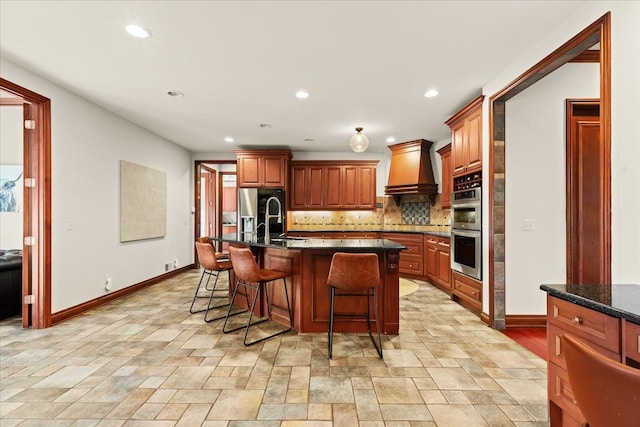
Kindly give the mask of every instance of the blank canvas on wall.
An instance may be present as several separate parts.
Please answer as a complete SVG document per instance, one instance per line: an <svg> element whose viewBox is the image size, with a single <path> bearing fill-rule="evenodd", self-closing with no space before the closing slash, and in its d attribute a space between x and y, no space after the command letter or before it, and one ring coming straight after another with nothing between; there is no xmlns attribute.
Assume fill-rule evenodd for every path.
<svg viewBox="0 0 640 427"><path fill-rule="evenodd" d="M120 160L120 241L124 242L162 237L166 236L167 196L167 176L164 172L126 161Z"/></svg>

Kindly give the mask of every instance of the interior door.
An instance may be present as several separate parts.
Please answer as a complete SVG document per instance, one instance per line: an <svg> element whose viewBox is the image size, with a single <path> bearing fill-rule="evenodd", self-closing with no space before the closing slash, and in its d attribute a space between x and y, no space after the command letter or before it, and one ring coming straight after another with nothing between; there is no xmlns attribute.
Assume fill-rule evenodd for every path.
<svg viewBox="0 0 640 427"><path fill-rule="evenodd" d="M213 169L203 165L202 164L200 178L200 236L211 236L215 235L216 225L215 206L216 208L216 184L217 172Z"/></svg>
<svg viewBox="0 0 640 427"><path fill-rule="evenodd" d="M605 223L608 219L603 190L610 177L604 176L602 164L605 157L604 148L600 142L600 102L596 99L568 99L566 104L567 202L567 283L584 284L610 284L611 276L610 260L607 248L611 239L605 232L608 228Z"/></svg>

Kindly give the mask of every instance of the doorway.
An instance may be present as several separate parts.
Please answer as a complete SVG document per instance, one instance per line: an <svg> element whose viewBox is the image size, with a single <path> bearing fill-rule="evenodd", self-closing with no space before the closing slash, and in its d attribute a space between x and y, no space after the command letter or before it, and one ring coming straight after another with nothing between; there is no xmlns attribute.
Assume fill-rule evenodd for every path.
<svg viewBox="0 0 640 427"><path fill-rule="evenodd" d="M45 328L51 325L51 153L51 108L49 99L28 89L0 77L0 90L14 98L14 102L22 103L24 124L23 135L23 175L25 184L23 194L22 294L22 327L27 328Z"/></svg>
<svg viewBox="0 0 640 427"><path fill-rule="evenodd" d="M489 111L489 157L488 178L489 212L488 249L489 257L488 276L489 312L485 320L492 328L501 329L506 328L505 297L506 286L505 229L505 189L506 171L504 157L508 139L505 133L506 102L538 81L598 43L600 47L599 55L600 71L600 125L599 136L602 153L600 174L605 178L601 186L600 201L603 213L600 231L604 243L602 256L604 264L608 266L603 274L604 279L601 283L611 283L610 265L611 261L611 185L610 181L611 171L611 32L610 13L607 13L532 67L490 98Z"/></svg>

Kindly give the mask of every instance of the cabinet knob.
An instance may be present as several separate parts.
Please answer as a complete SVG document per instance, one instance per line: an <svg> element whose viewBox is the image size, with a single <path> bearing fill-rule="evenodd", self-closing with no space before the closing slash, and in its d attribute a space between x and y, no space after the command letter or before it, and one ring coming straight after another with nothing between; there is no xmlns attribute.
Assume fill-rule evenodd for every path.
<svg viewBox="0 0 640 427"><path fill-rule="evenodd" d="M573 323L577 324L581 324L583 323L583 319L577 316L576 316L572 319Z"/></svg>
<svg viewBox="0 0 640 427"><path fill-rule="evenodd" d="M472 291L472 295L474 296L478 293L476 291Z"/></svg>

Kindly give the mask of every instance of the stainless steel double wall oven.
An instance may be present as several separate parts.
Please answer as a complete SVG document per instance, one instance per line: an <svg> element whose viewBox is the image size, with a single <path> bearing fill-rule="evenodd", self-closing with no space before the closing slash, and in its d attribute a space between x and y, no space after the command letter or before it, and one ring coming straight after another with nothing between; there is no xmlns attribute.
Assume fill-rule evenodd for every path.
<svg viewBox="0 0 640 427"><path fill-rule="evenodd" d="M453 192L451 203L451 266L452 270L466 275L478 280L482 280L482 242L481 233L482 216L481 187L476 187Z"/></svg>

